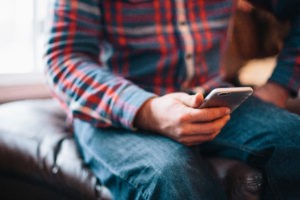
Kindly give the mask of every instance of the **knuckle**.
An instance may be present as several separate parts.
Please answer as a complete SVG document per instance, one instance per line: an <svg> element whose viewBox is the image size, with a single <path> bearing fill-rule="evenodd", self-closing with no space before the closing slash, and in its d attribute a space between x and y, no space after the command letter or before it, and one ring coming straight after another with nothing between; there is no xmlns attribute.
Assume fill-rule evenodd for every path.
<svg viewBox="0 0 300 200"><path fill-rule="evenodd" d="M225 109L224 108L220 108L216 110L215 115L217 117L221 117L225 115Z"/></svg>
<svg viewBox="0 0 300 200"><path fill-rule="evenodd" d="M221 129L217 126L215 126L211 128L211 132L214 133L219 131Z"/></svg>
<svg viewBox="0 0 300 200"><path fill-rule="evenodd" d="M226 123L227 122L230 120L231 116L229 114L226 119Z"/></svg>
<svg viewBox="0 0 300 200"><path fill-rule="evenodd" d="M218 109L216 112L217 117L218 116L220 116L224 115L224 109Z"/></svg>
<svg viewBox="0 0 300 200"><path fill-rule="evenodd" d="M176 138L179 138L177 139L181 140L183 135L184 135L184 129L182 127L178 127L180 128L177 128L175 132Z"/></svg>
<svg viewBox="0 0 300 200"><path fill-rule="evenodd" d="M207 121L208 120L210 119L210 112L206 110L202 112L202 116L203 120Z"/></svg>
<svg viewBox="0 0 300 200"><path fill-rule="evenodd" d="M183 114L179 117L179 121L182 123L188 122L189 121L193 119L194 117L193 113L194 112L191 111L187 112Z"/></svg>
<svg viewBox="0 0 300 200"><path fill-rule="evenodd" d="M186 115L182 115L178 117L177 122L181 124L183 123L187 120L188 116Z"/></svg>
<svg viewBox="0 0 300 200"><path fill-rule="evenodd" d="M187 144L187 140L186 142L185 139L181 137L177 139L178 142L183 144Z"/></svg>
<svg viewBox="0 0 300 200"><path fill-rule="evenodd" d="M208 141L212 141L213 139L212 135L209 135L206 140Z"/></svg>
<svg viewBox="0 0 300 200"><path fill-rule="evenodd" d="M224 121L223 119L221 124L222 126L222 127L226 125L230 118L231 117L225 117Z"/></svg>
<svg viewBox="0 0 300 200"><path fill-rule="evenodd" d="M225 119L224 121L224 117L223 119L219 120L218 121L216 124L216 126L220 129L225 125L227 121Z"/></svg>
<svg viewBox="0 0 300 200"><path fill-rule="evenodd" d="M218 134L211 134L209 137L210 141L214 140L217 135Z"/></svg>

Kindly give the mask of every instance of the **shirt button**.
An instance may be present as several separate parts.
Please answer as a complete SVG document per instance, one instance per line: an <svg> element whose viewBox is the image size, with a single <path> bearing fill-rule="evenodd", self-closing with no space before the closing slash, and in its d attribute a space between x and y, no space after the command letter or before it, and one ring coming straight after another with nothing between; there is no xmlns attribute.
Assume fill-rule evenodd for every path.
<svg viewBox="0 0 300 200"><path fill-rule="evenodd" d="M182 26L186 25L187 24L186 21L181 21L179 24Z"/></svg>
<svg viewBox="0 0 300 200"><path fill-rule="evenodd" d="M190 59L194 56L190 53L189 53L186 55L186 59Z"/></svg>

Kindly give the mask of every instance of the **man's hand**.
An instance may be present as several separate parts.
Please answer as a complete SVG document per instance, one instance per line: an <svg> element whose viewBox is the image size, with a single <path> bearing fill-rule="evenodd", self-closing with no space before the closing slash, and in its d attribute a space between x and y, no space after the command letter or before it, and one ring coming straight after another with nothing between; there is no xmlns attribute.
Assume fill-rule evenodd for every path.
<svg viewBox="0 0 300 200"><path fill-rule="evenodd" d="M264 85L256 89L255 90L254 95L265 101L273 104L279 107L284 108L286 107L286 104L289 97L289 93L287 89L282 86L281 86L278 84L270 82L269 82Z"/></svg>
<svg viewBox="0 0 300 200"><path fill-rule="evenodd" d="M238 0L237 6L238 8L239 9L245 12L251 12L253 9L253 5L251 4L246 0Z"/></svg>
<svg viewBox="0 0 300 200"><path fill-rule="evenodd" d="M227 108L216 108L198 109L203 100L203 94L190 95L183 93L173 93L163 96L150 99L141 107L136 116L135 121L135 127L156 132L164 135L186 145L193 145L202 143L208 141L213 140L218 134L230 118L230 110Z"/></svg>

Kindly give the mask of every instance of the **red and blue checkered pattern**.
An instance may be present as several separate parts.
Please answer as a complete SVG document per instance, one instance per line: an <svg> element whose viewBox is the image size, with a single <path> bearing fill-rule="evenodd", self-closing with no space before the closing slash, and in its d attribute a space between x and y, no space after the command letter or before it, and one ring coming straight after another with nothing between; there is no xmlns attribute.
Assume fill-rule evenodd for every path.
<svg viewBox="0 0 300 200"><path fill-rule="evenodd" d="M179 91L188 90L199 86L206 90L226 84L222 80L222 72L221 57L226 38L226 34L230 16L234 8L233 0L56 0L54 11L53 23L47 46L46 58L48 79L54 93L65 106L71 116L85 120L98 127L108 127L112 126L133 129L133 120L138 110L145 101L154 96ZM299 89L300 71L300 46L300 33L299 17L295 17L293 28L278 62L278 66L271 78L272 81L278 82L294 91Z"/></svg>

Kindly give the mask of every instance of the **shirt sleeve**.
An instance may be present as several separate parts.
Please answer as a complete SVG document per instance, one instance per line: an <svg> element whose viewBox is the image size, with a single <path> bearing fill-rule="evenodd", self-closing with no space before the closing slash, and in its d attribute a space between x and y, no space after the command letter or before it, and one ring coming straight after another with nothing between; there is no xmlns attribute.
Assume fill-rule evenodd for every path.
<svg viewBox="0 0 300 200"><path fill-rule="evenodd" d="M291 24L290 32L284 42L284 46L279 55L277 59L277 63L275 68L269 80L269 81L278 83L288 89L292 94L296 95L300 88L300 1L290 0L278 0L274 1L268 0L248 0L251 2L259 5L273 12L276 17L280 19L289 20Z"/></svg>
<svg viewBox="0 0 300 200"><path fill-rule="evenodd" d="M278 57L277 64L269 80L270 81L275 82L285 87L290 90L292 94L297 94L300 88L300 15L294 17L291 21L291 28L288 36L285 40L284 46L279 56Z"/></svg>
<svg viewBox="0 0 300 200"><path fill-rule="evenodd" d="M99 59L99 53L102 45L101 16L98 0L56 0L54 7L54 14L50 34L48 38L46 53L45 55L47 79L55 95L65 106L72 117L87 121L97 127L121 127L129 129L133 129L133 120L138 110L145 101L155 95L140 88L122 77L114 75Z"/></svg>
<svg viewBox="0 0 300 200"><path fill-rule="evenodd" d="M286 38L284 42L284 46L277 59L277 63L274 71L269 80L270 81L275 82L285 87L290 90L292 94L298 94L300 87L300 13L300 2L292 1L278 1L274 1L273 5L273 9L275 13L278 17L284 18L288 18L291 22L291 28L287 38ZM293 4L299 5L297 6Z"/></svg>

